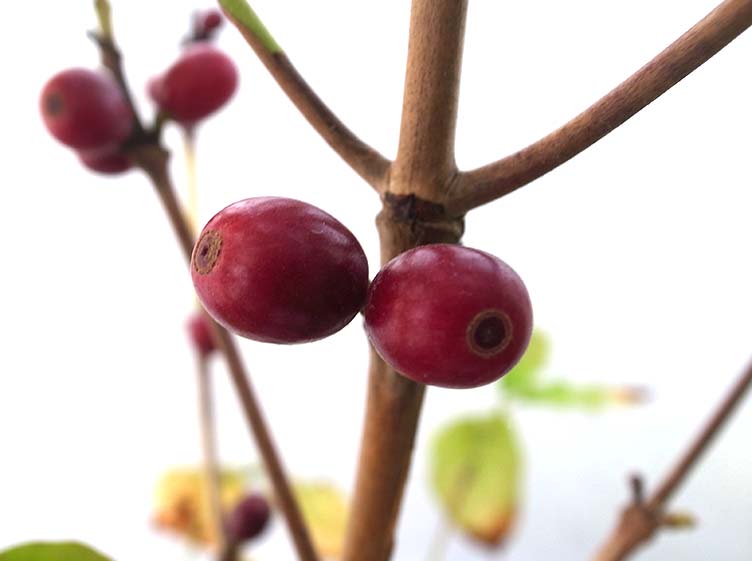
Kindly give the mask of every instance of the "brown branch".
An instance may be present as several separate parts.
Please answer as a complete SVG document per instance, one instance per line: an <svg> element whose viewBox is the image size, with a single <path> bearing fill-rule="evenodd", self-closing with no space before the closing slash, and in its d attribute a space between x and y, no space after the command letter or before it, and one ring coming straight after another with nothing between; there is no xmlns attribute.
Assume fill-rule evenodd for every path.
<svg viewBox="0 0 752 561"><path fill-rule="evenodd" d="M99 23L99 33L90 32L89 37L97 44L99 48L102 65L108 69L119 85L133 116L135 136L143 136L145 132L143 125L138 114L136 106L123 69L121 53L115 42L111 8L109 0L95 0L94 4Z"/></svg>
<svg viewBox="0 0 752 561"><path fill-rule="evenodd" d="M399 152L389 179L388 192L383 196L384 207L377 220L381 241L381 256L383 264L403 251L422 244L434 242L458 243L462 233L463 222L444 215L442 207L434 202L443 200L454 175L454 139L462 46L467 0L413 0ZM386 561L391 554L399 511L412 457L412 451L425 388L405 378L391 368L371 349L371 356L367 402L357 475L343 553L341 561Z"/></svg>
<svg viewBox="0 0 752 561"><path fill-rule="evenodd" d="M226 550L228 541L221 496L221 474L216 443L215 420L208 358L197 353L196 359L197 365L197 382L199 413L199 422L202 448L204 477L211 521L216 539L217 551L222 552Z"/></svg>
<svg viewBox="0 0 752 561"><path fill-rule="evenodd" d="M235 390L239 397L246 420L254 438L274 491L278 505L286 521L300 561L317 561L317 557L307 528L269 430L237 347L231 335L217 323L211 320L214 338L227 363ZM190 227L176 197L168 169L168 153L157 145L143 145L132 150L132 156L139 167L144 170L151 180L159 196L187 262L190 262L194 241Z"/></svg>
<svg viewBox="0 0 752 561"><path fill-rule="evenodd" d="M752 0L725 0L718 7L642 68L600 100L559 129L522 150L496 162L474 170L461 173L447 206L450 212L459 215L503 196L527 184L554 169L590 146L623 123L705 62L749 27L752 23Z"/></svg>
<svg viewBox="0 0 752 561"><path fill-rule="evenodd" d="M447 178L454 179L456 169L454 148L460 74L467 2L414 2L412 9L409 45L398 153L391 170L390 192L399 195L411 195L441 203L445 197Z"/></svg>
<svg viewBox="0 0 752 561"><path fill-rule="evenodd" d="M246 3L235 0L231 2L220 2L227 16L236 26L253 50L283 91L309 123L348 165L379 193L384 189L390 162L378 152L355 135L328 107L299 73L285 54L274 41L250 8ZM240 10L247 20L241 21L236 10ZM250 17L252 26L247 21Z"/></svg>
<svg viewBox="0 0 752 561"><path fill-rule="evenodd" d="M226 362L247 423L254 438L281 511L285 519L300 561L318 561L309 532L277 451L234 339L225 329L208 317L215 340ZM177 199L168 166L169 154L159 143L160 126L148 131L139 126L128 143L127 154L134 164L145 172L152 182L175 233L186 262L190 263L195 240L191 227ZM108 0L96 0L95 4L103 36L95 35L104 60L117 79L127 99L133 100L122 67L122 58L113 38ZM232 544L228 544L223 555L234 555ZM135 122L141 123L133 106Z"/></svg>
<svg viewBox="0 0 752 561"><path fill-rule="evenodd" d="M624 509L616 527L593 559L597 561L621 561L627 558L639 547L651 539L657 530L663 527L676 527L676 517L664 512L666 504L680 486L740 403L752 384L752 361L740 376L728 394L722 401L684 453L664 478L647 501L642 499L642 480L638 477L632 477L633 498L631 503ZM685 516L681 519L686 522L689 518ZM679 524L680 527L688 524Z"/></svg>

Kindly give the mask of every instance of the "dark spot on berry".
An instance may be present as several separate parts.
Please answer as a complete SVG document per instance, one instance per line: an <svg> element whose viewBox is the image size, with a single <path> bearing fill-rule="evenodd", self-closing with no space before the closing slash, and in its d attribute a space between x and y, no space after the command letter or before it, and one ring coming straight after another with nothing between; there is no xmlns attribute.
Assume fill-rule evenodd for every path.
<svg viewBox="0 0 752 561"><path fill-rule="evenodd" d="M45 113L50 116L54 116L58 115L63 112L64 105L63 101L62 96L57 93L52 93L46 96L44 105L45 107Z"/></svg>
<svg viewBox="0 0 752 561"><path fill-rule="evenodd" d="M195 247L193 257L193 268L200 274L207 274L211 272L215 265L221 252L222 242L222 238L218 231L209 230L204 232Z"/></svg>
<svg viewBox="0 0 752 561"><path fill-rule="evenodd" d="M475 354L485 357L490 357L502 351L507 345L511 339L512 330L511 323L507 315L498 310L487 310L475 316L468 326L467 335L468 344Z"/></svg>

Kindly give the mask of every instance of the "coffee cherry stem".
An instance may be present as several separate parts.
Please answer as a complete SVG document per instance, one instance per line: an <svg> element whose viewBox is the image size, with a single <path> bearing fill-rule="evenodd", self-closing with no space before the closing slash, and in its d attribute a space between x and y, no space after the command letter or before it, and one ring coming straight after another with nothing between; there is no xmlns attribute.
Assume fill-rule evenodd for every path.
<svg viewBox="0 0 752 561"><path fill-rule="evenodd" d="M110 42L114 42L114 35L112 21L111 5L108 0L95 0L95 10L99 24L100 33L102 38Z"/></svg>
<svg viewBox="0 0 752 561"><path fill-rule="evenodd" d="M119 85L124 96L131 110L133 117L133 136L138 138L145 136L145 130L140 118L123 69L122 59L122 55L115 42L110 27L109 34L105 31L95 32L88 32L88 36L96 43L99 48L102 65L110 72Z"/></svg>
<svg viewBox="0 0 752 561"><path fill-rule="evenodd" d="M196 353L198 403L201 439L203 458L203 466L211 520L216 538L217 552L223 552L227 549L228 540L221 500L221 477L218 456L216 433L216 425L214 411L214 403L209 365L209 357Z"/></svg>
<svg viewBox="0 0 752 561"><path fill-rule="evenodd" d="M198 195L197 176L196 153L196 137L195 126L183 127L183 145L186 168L187 181L188 217L191 225L191 229L195 232L198 228Z"/></svg>
<svg viewBox="0 0 752 561"><path fill-rule="evenodd" d="M276 497L277 504L285 519L300 561L319 561L312 540L268 427L236 344L232 336L214 321L210 320L215 340L220 351L224 356L247 423L255 441ZM148 176L153 184L177 237L179 244L187 263L189 263L195 240L189 224L178 201L168 167L169 152L156 144L137 146L132 153L135 162Z"/></svg>

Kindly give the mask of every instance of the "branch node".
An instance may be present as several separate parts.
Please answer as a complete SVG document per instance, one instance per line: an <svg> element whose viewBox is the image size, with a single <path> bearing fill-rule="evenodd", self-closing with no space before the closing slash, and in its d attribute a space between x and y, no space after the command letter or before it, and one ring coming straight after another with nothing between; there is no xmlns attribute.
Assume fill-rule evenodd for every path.
<svg viewBox="0 0 752 561"><path fill-rule="evenodd" d="M639 506L644 504L644 480L640 473L635 473L629 476L629 482L632 498L632 504L635 506Z"/></svg>

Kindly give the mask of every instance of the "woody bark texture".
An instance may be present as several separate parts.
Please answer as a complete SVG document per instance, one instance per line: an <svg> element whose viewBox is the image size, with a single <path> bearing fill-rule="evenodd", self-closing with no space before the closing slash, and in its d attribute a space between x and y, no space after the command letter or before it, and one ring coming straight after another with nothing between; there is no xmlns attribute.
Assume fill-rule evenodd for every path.
<svg viewBox="0 0 752 561"><path fill-rule="evenodd" d="M466 0L413 0L399 149L383 194L383 209L376 220L381 242L381 259L383 264L408 249L430 243L458 243L463 232L463 219L447 216L441 204L456 174L454 143L462 47L467 4ZM412 456L414 442L425 387L403 377L388 366L372 349L365 422L352 507L342 561L386 561L392 554L395 529Z"/></svg>

